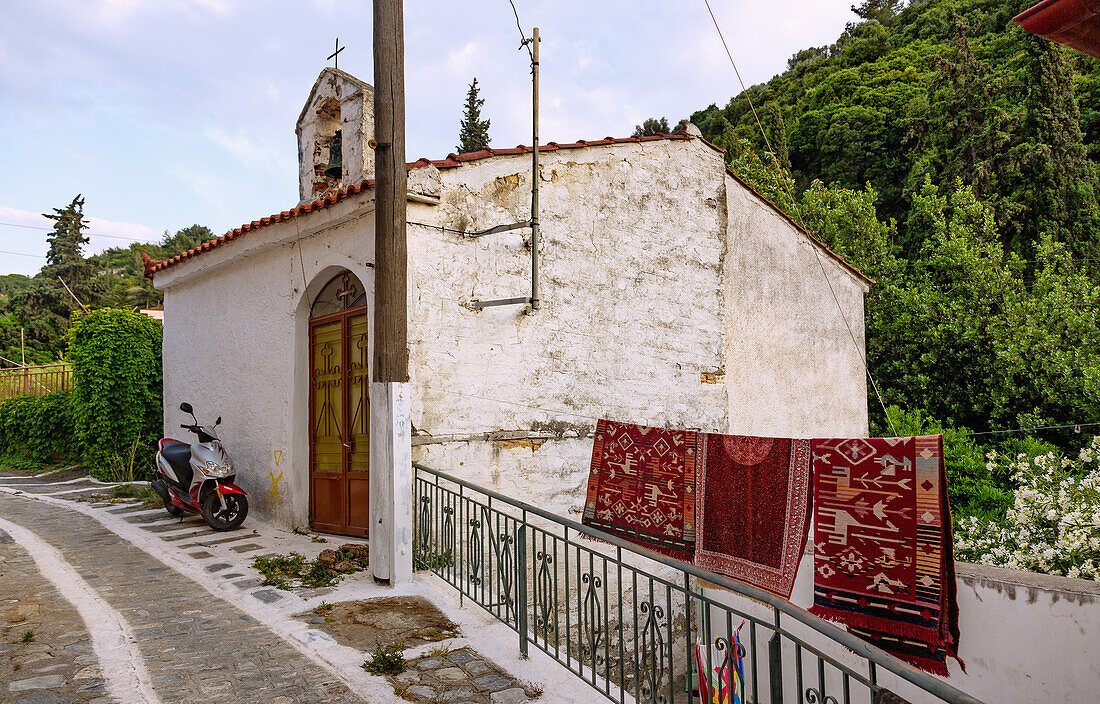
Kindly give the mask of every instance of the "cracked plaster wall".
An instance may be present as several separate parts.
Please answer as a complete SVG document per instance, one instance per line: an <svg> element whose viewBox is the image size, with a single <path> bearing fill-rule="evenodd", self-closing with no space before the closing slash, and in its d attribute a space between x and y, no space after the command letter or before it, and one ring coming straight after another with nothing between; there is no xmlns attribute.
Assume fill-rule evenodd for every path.
<svg viewBox="0 0 1100 704"><path fill-rule="evenodd" d="M590 434L598 417L652 425L774 435L864 435L868 429L862 361L863 285L828 256L823 260L860 348L847 333L809 241L725 174L720 155L696 140L650 142L551 152L541 157L541 310L525 316L520 305L470 311L469 301L529 295L530 283L529 229L473 239L435 229L410 226L410 353L415 396L413 422L418 433L442 440L414 447L415 459L576 519L580 510L591 452ZM408 219L468 231L527 219L530 208L530 156L493 158L442 171L442 203L437 207L418 206ZM528 431L546 442L529 446L490 440L447 441L453 437L498 431Z"/></svg>
<svg viewBox="0 0 1100 704"><path fill-rule="evenodd" d="M663 426L782 435L837 435L866 433L865 386L857 353L842 326L809 243L782 218L751 200L725 175L719 153L694 140L648 142L550 152L542 159L542 309L526 316L519 305L472 311L470 300L528 295L531 280L525 230L472 239L430 227L409 225L410 371L414 392L415 459L574 518L582 504L595 420L600 417ZM373 207L368 193L286 223L268 226L157 275L157 285L167 291L164 347L166 428L177 428L180 400L225 417L224 436L258 511L288 526L305 524L308 512L306 408L308 302L339 266L348 266L369 288L373 279ZM409 202L408 221L470 231L529 217L529 157L491 158L443 171L440 204ZM852 324L862 329L862 286L830 259L824 261ZM270 492L272 470L284 473L277 507ZM484 439L496 430L512 433L505 439ZM273 466L274 449L284 450L279 468Z"/></svg>

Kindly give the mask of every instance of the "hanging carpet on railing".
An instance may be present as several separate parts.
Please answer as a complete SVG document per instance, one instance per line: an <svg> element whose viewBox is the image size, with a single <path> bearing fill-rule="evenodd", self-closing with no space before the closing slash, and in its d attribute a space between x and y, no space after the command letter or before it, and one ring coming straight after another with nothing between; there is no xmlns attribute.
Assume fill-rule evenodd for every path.
<svg viewBox="0 0 1100 704"><path fill-rule="evenodd" d="M789 600L806 541L810 516L811 478L810 441L732 435L704 434L704 459L700 467L698 480L696 566L738 580Z"/></svg>
<svg viewBox="0 0 1100 704"><path fill-rule="evenodd" d="M947 676L946 657L956 657L959 636L951 526L941 436L872 439L851 438L812 441L814 469L814 537L815 577L813 614L847 624L855 634L906 661L931 673Z"/></svg>
<svg viewBox="0 0 1100 704"><path fill-rule="evenodd" d="M700 434L692 431L673 431L599 419L596 431L583 523L685 562L692 562L695 548L695 494L696 464L699 459Z"/></svg>

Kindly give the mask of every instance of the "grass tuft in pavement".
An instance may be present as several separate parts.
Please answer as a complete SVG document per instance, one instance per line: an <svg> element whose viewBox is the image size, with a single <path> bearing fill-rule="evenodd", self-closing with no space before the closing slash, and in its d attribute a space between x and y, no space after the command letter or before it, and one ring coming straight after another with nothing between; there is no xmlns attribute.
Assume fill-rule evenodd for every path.
<svg viewBox="0 0 1100 704"><path fill-rule="evenodd" d="M163 500L149 484L145 483L138 484L127 484L116 486L107 494L94 494L78 498L77 501L90 502L123 503L137 499L141 505L155 508L163 506Z"/></svg>
<svg viewBox="0 0 1100 704"><path fill-rule="evenodd" d="M387 645L378 644L369 659L363 663L363 668L373 675L397 675L405 670L405 662L403 654L404 642L398 641Z"/></svg>

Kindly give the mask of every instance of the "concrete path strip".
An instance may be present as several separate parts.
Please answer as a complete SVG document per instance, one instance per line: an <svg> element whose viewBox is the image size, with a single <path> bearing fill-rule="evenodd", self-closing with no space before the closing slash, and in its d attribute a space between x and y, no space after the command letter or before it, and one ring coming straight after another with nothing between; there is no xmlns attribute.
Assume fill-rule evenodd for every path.
<svg viewBox="0 0 1100 704"><path fill-rule="evenodd" d="M27 551L33 558L39 571L57 588L59 593L76 608L91 634L93 646L110 696L122 704L161 704L152 686L150 677L138 648L135 637L126 620L91 588L55 548L27 529L0 517L0 528Z"/></svg>

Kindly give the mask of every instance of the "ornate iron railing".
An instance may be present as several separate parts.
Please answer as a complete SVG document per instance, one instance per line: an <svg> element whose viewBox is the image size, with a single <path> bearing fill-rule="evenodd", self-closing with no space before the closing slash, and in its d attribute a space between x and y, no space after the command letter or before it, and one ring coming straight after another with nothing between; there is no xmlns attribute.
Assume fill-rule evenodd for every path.
<svg viewBox="0 0 1100 704"><path fill-rule="evenodd" d="M923 698L955 704L980 704L978 700L872 646L839 627L769 593L658 554L586 526L414 462L414 565L432 572L517 632L520 655L526 658L531 644L544 651L613 702L690 703L695 673L695 643L709 645L701 649L707 672L718 672L736 683L742 702L826 704L877 703L886 687ZM734 678L738 654L744 677Z"/></svg>

